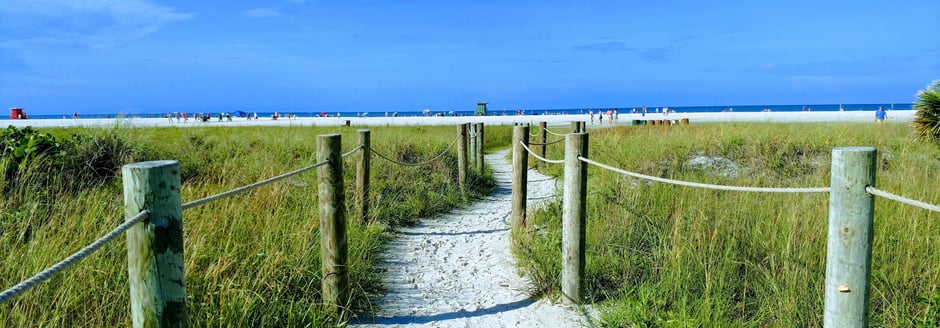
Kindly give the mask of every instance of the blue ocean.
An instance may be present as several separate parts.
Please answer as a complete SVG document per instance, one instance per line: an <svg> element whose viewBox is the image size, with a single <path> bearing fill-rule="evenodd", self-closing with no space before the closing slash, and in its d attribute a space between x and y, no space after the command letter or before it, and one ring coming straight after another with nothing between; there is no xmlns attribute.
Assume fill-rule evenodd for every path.
<svg viewBox="0 0 940 328"><path fill-rule="evenodd" d="M761 112L765 111L780 112L821 111L857 111L861 110L872 111L876 110L881 106L888 110L910 110L914 107L912 103L878 103L874 104L822 104L800 105L754 105L732 106L670 106L669 111L675 113L739 112ZM256 113L260 117L270 117L276 112L283 116L287 114L295 115L299 117L317 117L325 115L331 116L356 117L362 116L371 117L397 116L401 117L434 115L449 116L474 116L474 110L455 109L449 110L432 110L429 114L419 110L343 112L318 111L306 111L302 110L286 111L274 110ZM641 107L626 107L547 109L501 109L488 108L487 116L516 115L521 112L527 115L586 114L590 110L604 110L616 108L620 113L628 113L641 110ZM134 118L159 118L170 112L130 112L132 113L113 113L81 114L80 118L113 118L117 117ZM30 119L54 119L71 118L72 113L68 113L48 115L30 115L28 107L25 110ZM246 113L234 108L231 112L234 116L250 114L254 116L255 112ZM647 113L654 113L661 111L661 107L647 106ZM185 110L189 114L201 112L198 110ZM218 117L219 112L212 112L213 117Z"/></svg>

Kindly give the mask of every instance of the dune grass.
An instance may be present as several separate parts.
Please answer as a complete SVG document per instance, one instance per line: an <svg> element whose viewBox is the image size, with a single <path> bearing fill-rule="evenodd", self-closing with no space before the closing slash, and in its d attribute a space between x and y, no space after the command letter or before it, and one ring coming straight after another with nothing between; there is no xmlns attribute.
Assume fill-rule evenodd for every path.
<svg viewBox="0 0 940 328"><path fill-rule="evenodd" d="M816 327L822 323L828 205L828 194L768 194L707 190L641 181L590 166L588 192L586 289L588 302L599 305L604 325L613 327L652 326L707 326ZM690 181L743 186L784 187L825 187L829 185L831 149L838 146L875 146L878 150L877 188L940 205L940 148L912 141L910 128L903 124L779 124L735 123L666 127L621 127L591 131L589 157L602 163L650 175ZM870 318L871 326L906 327L940 327L940 215L884 199L875 199ZM561 201L531 213L529 232L517 236L522 245L515 252L540 294L556 295L560 286ZM549 147L548 158L563 158L563 146ZM561 177L562 165L551 165L542 171Z"/></svg>
<svg viewBox="0 0 940 328"><path fill-rule="evenodd" d="M343 323L348 317L333 318L325 313L320 297L320 271L316 172L310 172L239 195L184 211L185 265L190 327L297 326L329 326ZM184 203L315 163L316 134L341 133L344 151L356 146L355 128L261 127L126 128L118 127L107 129L51 129L43 130L61 137L78 133L103 144L85 149L95 154L114 152L124 163L160 159L180 159L183 179L182 196ZM0 287L5 289L51 265L106 233L123 221L122 189L119 170L92 183L74 184L76 178L37 163L26 168L13 182L0 175L6 191L0 203ZM381 289L374 256L382 249L390 227L415 223L416 219L452 209L493 188L492 177L471 172L469 198L462 197L458 188L455 150L451 150L437 163L415 168L396 165L373 156L371 197L373 208L367 224L356 222L353 208L355 155L344 161L349 241L350 276L353 289L349 306L357 313L369 313L371 305L368 295ZM0 306L0 325L7 327L129 326L130 322L125 241L120 237L93 255L37 287ZM371 127L373 148L402 161L419 161L445 150L457 134L454 126L433 127ZM508 144L508 128L487 127L487 146ZM0 172L18 164L0 157Z"/></svg>

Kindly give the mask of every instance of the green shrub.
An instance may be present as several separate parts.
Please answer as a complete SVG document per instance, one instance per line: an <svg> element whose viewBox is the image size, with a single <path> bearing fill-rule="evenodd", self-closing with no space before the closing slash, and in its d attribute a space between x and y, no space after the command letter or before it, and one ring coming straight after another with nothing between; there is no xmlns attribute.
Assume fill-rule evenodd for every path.
<svg viewBox="0 0 940 328"><path fill-rule="evenodd" d="M915 136L921 140L937 142L936 141L940 140L940 80L934 82L925 89L918 92L918 99L914 106L916 113L912 124L915 132Z"/></svg>

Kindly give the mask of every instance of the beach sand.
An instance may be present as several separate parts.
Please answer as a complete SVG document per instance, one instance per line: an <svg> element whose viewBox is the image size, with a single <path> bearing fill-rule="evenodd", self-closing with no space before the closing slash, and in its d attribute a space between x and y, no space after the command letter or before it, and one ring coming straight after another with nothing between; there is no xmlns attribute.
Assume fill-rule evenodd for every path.
<svg viewBox="0 0 940 328"><path fill-rule="evenodd" d="M571 115L526 115L492 116L436 117L339 117L313 118L307 117L288 120L283 117L277 120L266 118L248 121L244 118L233 118L233 122L213 120L204 123L191 120L187 123L170 122L165 118L80 119L0 120L0 127L10 126L59 127L81 126L88 127L110 127L116 125L142 127L169 126L189 127L206 126L337 126L347 125L347 120L351 126L452 125L481 122L487 125L511 125L515 123L528 123L535 124L544 121L551 125L564 125L577 120L590 122L588 114L573 114ZM709 113L671 113L667 116L660 113L634 114L620 113L617 125L631 125L633 120L680 120L686 118L690 119L690 124L724 122L874 122L875 111L849 111L841 112L828 111L824 112L731 112ZM915 111L911 110L888 111L887 122L909 122L913 119ZM605 116L604 125L609 125L609 121ZM600 126L597 121L593 126Z"/></svg>

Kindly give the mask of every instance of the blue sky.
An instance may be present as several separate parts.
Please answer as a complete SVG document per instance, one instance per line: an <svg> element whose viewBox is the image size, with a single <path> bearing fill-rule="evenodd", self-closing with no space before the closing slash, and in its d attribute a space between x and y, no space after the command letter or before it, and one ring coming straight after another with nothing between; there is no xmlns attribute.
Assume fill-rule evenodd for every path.
<svg viewBox="0 0 940 328"><path fill-rule="evenodd" d="M347 111L472 110L478 101L488 101L491 109L516 109L775 104L896 103L913 102L916 92L940 76L940 0L858 1L469 1L312 1L0 0L0 107L23 107L31 114L246 110L253 111Z"/></svg>

